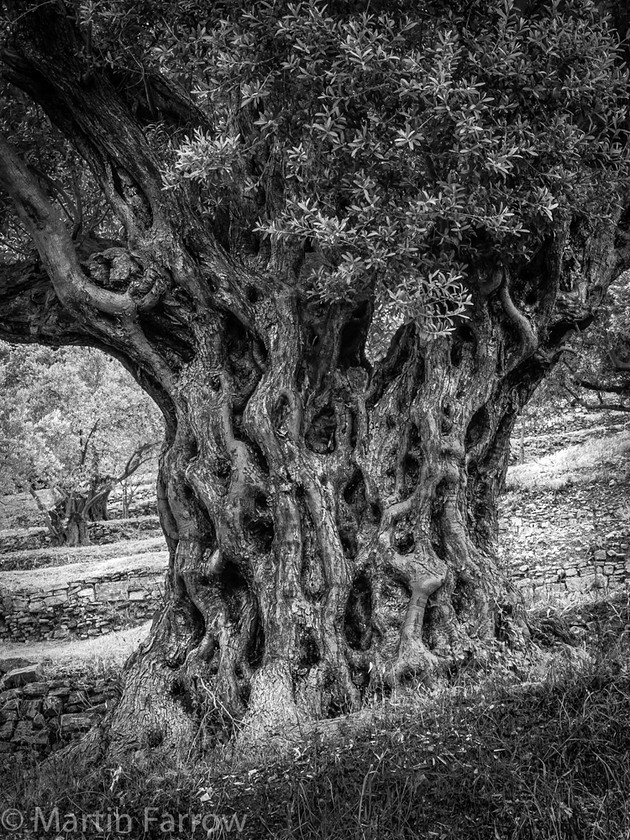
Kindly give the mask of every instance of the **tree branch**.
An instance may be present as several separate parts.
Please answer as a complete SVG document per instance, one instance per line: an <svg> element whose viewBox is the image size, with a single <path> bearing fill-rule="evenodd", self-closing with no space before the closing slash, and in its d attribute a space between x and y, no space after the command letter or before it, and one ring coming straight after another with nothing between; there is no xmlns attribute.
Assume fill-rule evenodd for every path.
<svg viewBox="0 0 630 840"><path fill-rule="evenodd" d="M74 244L66 227L45 195L34 177L6 140L0 136L0 185L13 201L19 218L31 236L44 264L59 299L70 311L85 315L86 304L100 312L116 316L134 316L137 306L129 294L118 294L100 288L90 282L80 267Z"/></svg>
<svg viewBox="0 0 630 840"><path fill-rule="evenodd" d="M61 535L59 529L56 529L52 518L50 512L42 502L33 485L29 482L28 487L29 491L35 502L40 512L44 517L48 530L55 541L59 540Z"/></svg>
<svg viewBox="0 0 630 840"><path fill-rule="evenodd" d="M85 440L86 441L81 441L82 445L82 449L80 459L80 464L82 467L85 463L87 456L89 443L91 439L95 433L101 420L97 419L90 430Z"/></svg>
<svg viewBox="0 0 630 840"><path fill-rule="evenodd" d="M539 343L537 338L528 319L521 313L512 300L509 289L509 282L507 270L504 270L503 281L498 291L498 297L505 313L516 328L519 336L521 347L521 352L517 362L522 360L528 357L534 353L538 347Z"/></svg>
<svg viewBox="0 0 630 840"><path fill-rule="evenodd" d="M630 384L626 385L605 384L592 382L588 380L580 379L575 379L575 384L582 388L589 390L598 392L611 393L622 395L630 396Z"/></svg>
<svg viewBox="0 0 630 840"><path fill-rule="evenodd" d="M76 147L98 176L114 209L132 237L164 217L168 202L163 192L158 162L137 121L115 90L104 71L93 67L85 55L84 44L75 22L66 11L62 2L44 3L31 1L18 4L22 12L14 15L1 57L4 67L3 76L30 96L47 113L51 120Z"/></svg>

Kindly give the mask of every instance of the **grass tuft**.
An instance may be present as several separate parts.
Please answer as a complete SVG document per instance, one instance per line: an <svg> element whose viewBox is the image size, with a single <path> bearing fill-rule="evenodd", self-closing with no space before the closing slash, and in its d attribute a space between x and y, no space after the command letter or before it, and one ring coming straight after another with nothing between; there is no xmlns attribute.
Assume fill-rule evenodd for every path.
<svg viewBox="0 0 630 840"><path fill-rule="evenodd" d="M551 454L537 458L525 464L511 467L508 471L505 488L507 491L540 490L545 489L556 491L573 484L590 484L610 478L611 471L618 473L619 463L624 463L630 450L630 432L625 431L609 437L592 438L583 443L568 447Z"/></svg>

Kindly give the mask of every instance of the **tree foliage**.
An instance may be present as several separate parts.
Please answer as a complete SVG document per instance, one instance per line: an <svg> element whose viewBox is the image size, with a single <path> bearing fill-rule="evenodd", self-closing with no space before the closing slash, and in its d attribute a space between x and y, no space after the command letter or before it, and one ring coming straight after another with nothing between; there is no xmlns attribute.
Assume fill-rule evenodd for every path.
<svg viewBox="0 0 630 840"><path fill-rule="evenodd" d="M480 261L514 267L531 258L562 221L578 215L596 219L614 212L618 198L612 183L624 183L629 171L625 137L628 77L616 58L614 35L594 4L580 0L551 3L529 17L513 2L498 3L482 13L475 3L467 15L396 6L388 12L344 11L313 0L299 3L272 2L219 5L200 24L195 4L185 4L169 37L164 18L142 37L142 59L173 77L191 76L196 102L209 121L173 144L165 173L173 189L188 184L209 221L219 228L229 219L229 229L220 230L226 245L231 239L255 252L285 242L304 244L297 272L308 291L326 302L358 300L374 292L383 312L421 321L430 332L447 330L470 302L466 286ZM120 3L95 5L83 11L83 23L102 33L121 9ZM139 48L127 36L138 32L129 7L124 15L128 63Z"/></svg>
<svg viewBox="0 0 630 840"><path fill-rule="evenodd" d="M386 11L360 11L361 4L325 5L318 0L204 5L159 3L149 21L144 5L110 0L78 4L76 12L91 73L106 67L136 109L156 118L145 129L161 156L166 184L192 202L226 248L254 258L292 260L295 277L308 294L328 303L375 298L383 320L417 320L432 335L448 330L470 304L469 287L483 262L517 270L563 225L578 217L600 220L614 214L629 171L626 140L628 76L618 60L614 31L590 0L558 0L526 9L510 0L483 8L474 2L465 15L457 4L427 8L397 3ZM158 73L191 87L196 109L190 114L197 127L185 135L160 121ZM47 146L46 159L65 182L78 182L69 155L58 143ZM73 225L80 223L76 203L58 183L56 196ZM20 143L42 148L30 111L31 128L20 132Z"/></svg>

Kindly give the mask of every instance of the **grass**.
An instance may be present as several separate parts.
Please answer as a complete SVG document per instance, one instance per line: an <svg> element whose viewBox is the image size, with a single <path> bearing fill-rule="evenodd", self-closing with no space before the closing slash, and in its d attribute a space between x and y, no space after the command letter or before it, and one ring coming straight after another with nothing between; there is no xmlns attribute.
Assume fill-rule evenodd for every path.
<svg viewBox="0 0 630 840"><path fill-rule="evenodd" d="M61 670L72 670L91 674L97 671L112 671L119 674L122 666L128 657L147 636L150 625L150 620L139 626L117 630L107 634L90 638L85 640L77 639L66 641L62 640L31 642L26 645L22 642L2 642L1 651L2 658L21 657L41 664L46 676L54 676Z"/></svg>
<svg viewBox="0 0 630 840"><path fill-rule="evenodd" d="M344 732L334 741L312 737L283 757L269 755L243 761L225 751L210 763L172 757L167 761L146 756L138 767L85 769L72 762L57 766L15 767L1 807L17 807L29 814L37 807L47 814L56 806L61 814L126 814L133 823L133 838L164 838L166 822L146 822L145 808L151 816L205 814L213 834L185 825L182 837L231 837L285 840L402 840L421 837L439 840L605 840L630 837L630 674L626 628L630 622L630 605L627 595L607 600L585 600L554 611L550 606L540 607L531 616L537 639L544 639L545 622L558 617L566 624L590 625L588 652L563 648L535 649L529 664L499 657L486 671L461 675L457 684L430 694L411 691L374 706L368 727ZM60 833L60 837L117 837L89 824L84 834Z"/></svg>
<svg viewBox="0 0 630 840"><path fill-rule="evenodd" d="M558 490L571 484L588 484L607 479L619 472L619 464L625 462L630 451L630 432L625 431L611 437L593 438L583 443L568 447L551 454L536 459L523 465L515 466L508 470L505 489L509 491L538 490L546 489Z"/></svg>
<svg viewBox="0 0 630 840"><path fill-rule="evenodd" d="M146 537L104 544L96 544L79 547L48 547L12 552L0 556L0 572L9 571L24 571L32 569L40 569L52 566L60 566L83 562L94 562L119 558L122 555L132 555L137 556L166 550L166 543L162 531L156 532L146 532Z"/></svg>

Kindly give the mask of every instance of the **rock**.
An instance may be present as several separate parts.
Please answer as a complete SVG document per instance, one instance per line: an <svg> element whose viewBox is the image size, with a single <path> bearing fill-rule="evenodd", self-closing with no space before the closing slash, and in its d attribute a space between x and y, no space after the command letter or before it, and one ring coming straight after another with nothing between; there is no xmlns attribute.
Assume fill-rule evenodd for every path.
<svg viewBox="0 0 630 840"><path fill-rule="evenodd" d="M44 602L47 607L51 607L61 605L67 603L68 599L67 594L66 593L62 594L55 594L44 597Z"/></svg>
<svg viewBox="0 0 630 840"><path fill-rule="evenodd" d="M63 705L61 698L58 696L48 696L43 700L42 707L42 713L47 717L52 717L60 715L62 711Z"/></svg>
<svg viewBox="0 0 630 840"><path fill-rule="evenodd" d="M0 684L0 688L7 689L21 686L38 681L41 675L39 665L30 665L23 667L10 670L3 678Z"/></svg>
<svg viewBox="0 0 630 840"><path fill-rule="evenodd" d="M24 721L22 720L17 722L12 739L12 742L17 743L24 743L24 739L32 735L33 733L33 729L31 721Z"/></svg>
<svg viewBox="0 0 630 840"><path fill-rule="evenodd" d="M586 581L584 578L577 576L570 577L568 575L565 583L567 590L572 591L583 591L587 589L591 580Z"/></svg>
<svg viewBox="0 0 630 840"><path fill-rule="evenodd" d="M28 697L44 696L49 691L49 685L44 681L36 681L23 687L23 696Z"/></svg>
<svg viewBox="0 0 630 840"><path fill-rule="evenodd" d="M36 699L34 700L28 700L23 702L22 711L23 716L28 719L33 719L36 715L40 713L41 709L41 700Z"/></svg>
<svg viewBox="0 0 630 840"><path fill-rule="evenodd" d="M63 714L60 719L61 729L62 734L67 735L87 731L98 720L98 716L90 713L76 713L72 714Z"/></svg>
<svg viewBox="0 0 630 840"><path fill-rule="evenodd" d="M11 740L14 731L15 725L14 721L8 721L0 726L0 741L7 741Z"/></svg>
<svg viewBox="0 0 630 840"><path fill-rule="evenodd" d="M46 729L42 730L34 731L29 735L24 736L22 740L23 744L35 746L43 746L48 745L50 736Z"/></svg>
<svg viewBox="0 0 630 840"><path fill-rule="evenodd" d="M49 689L48 697L65 697L69 696L72 690L69 684L60 684Z"/></svg>
<svg viewBox="0 0 630 840"><path fill-rule="evenodd" d="M0 707L4 707L4 705L10 701L20 699L22 695L21 689L14 688L0 692Z"/></svg>
<svg viewBox="0 0 630 840"><path fill-rule="evenodd" d="M30 660L19 657L12 657L8 658L4 658L0 659L0 674L3 675L13 670L34 666L35 664Z"/></svg>
<svg viewBox="0 0 630 840"><path fill-rule="evenodd" d="M120 583L112 582L104 582L95 584L96 597L100 601L121 601L123 602L127 600L127 594L126 587L123 587Z"/></svg>

